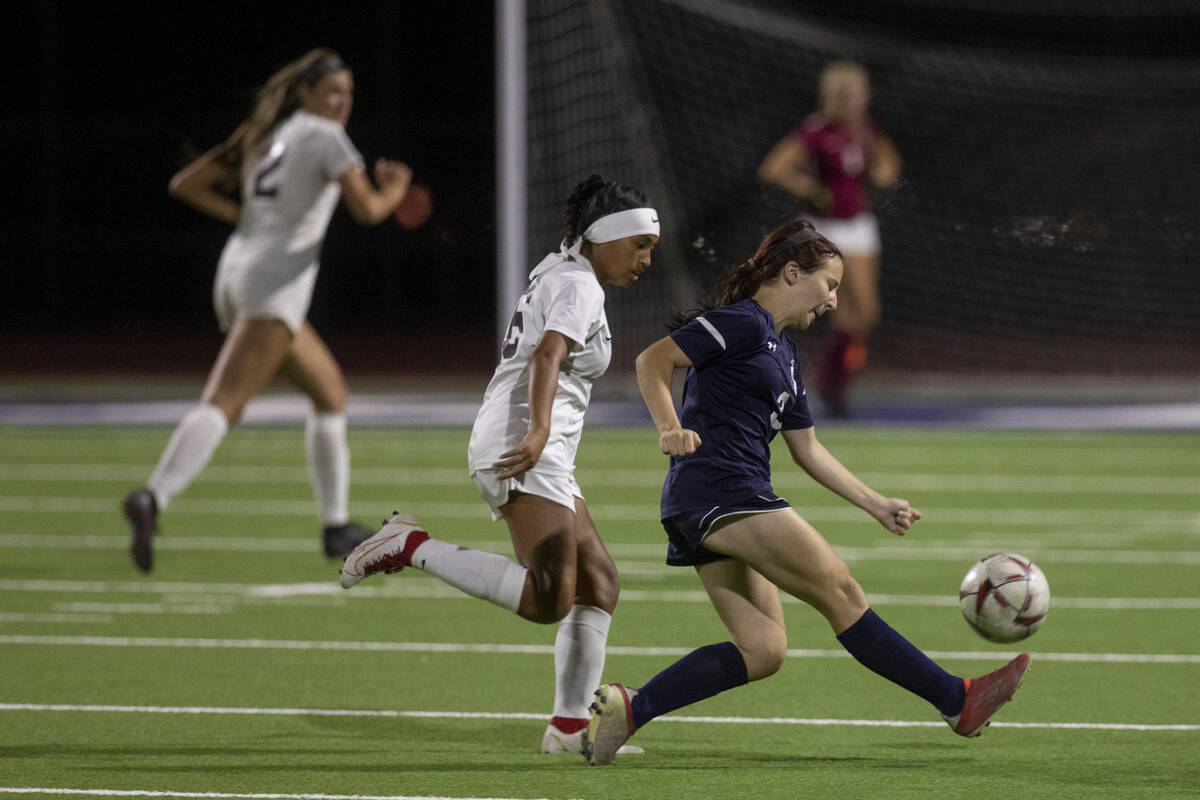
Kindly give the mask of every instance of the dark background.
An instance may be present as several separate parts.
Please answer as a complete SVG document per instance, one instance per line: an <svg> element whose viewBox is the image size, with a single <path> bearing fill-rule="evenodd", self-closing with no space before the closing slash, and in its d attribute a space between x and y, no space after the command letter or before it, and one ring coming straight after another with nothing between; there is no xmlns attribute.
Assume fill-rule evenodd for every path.
<svg viewBox="0 0 1200 800"><path fill-rule="evenodd" d="M340 205L330 226L310 318L342 358L386 371L434 367L447 348L431 349L426 342L487 341L480 362L492 361L494 229L493 11L491 2L443 2L414 15L405 3L92 3L46 2L27 7L16 28L18 102L9 103L3 130L12 207L2 222L7 284L0 303L1 369L11 371L135 369L155 372L206 370L220 342L210 303L212 274L229 229L167 196L170 176L193 155L222 141L248 112L254 90L276 69L314 46L334 47L354 70L357 99L347 131L369 164L380 155L405 161L434 194L435 214L422 229L408 232L390 220L370 230L354 224Z"/></svg>
<svg viewBox="0 0 1200 800"><path fill-rule="evenodd" d="M220 345L210 301L212 275L229 229L167 197L167 180L192 156L225 138L249 110L252 93L276 68L319 44L337 49L355 71L358 97L347 131L368 162L381 155L404 160L433 192L436 211L424 228L407 232L390 221L371 229L359 228L340 207L329 229L310 318L348 370L383 374L461 372L487 376L494 362L495 248L494 8L490 0L436 3L79 3L58 1L25 4L6 12L10 99L0 126L10 206L0 223L6 289L0 296L0 373L204 373ZM897 49L963 47L1002 53L1063 54L1069 58L1195 61L1200 14L1188 3L1169 0L1094 3L951 0L792 3L759 0L760 5L795 13L854 35L882 37ZM671 41L655 17L631 35L651 85L670 78L654 59ZM1196 327L1185 317L1173 316L1171 338L1190 354ZM922 147L905 151L910 175L921 175ZM880 113L887 117L888 78L879 74ZM884 220L895 229L912 228L909 222ZM1061 320L1073 338L1076 317ZM552 242L529 242L531 255Z"/></svg>

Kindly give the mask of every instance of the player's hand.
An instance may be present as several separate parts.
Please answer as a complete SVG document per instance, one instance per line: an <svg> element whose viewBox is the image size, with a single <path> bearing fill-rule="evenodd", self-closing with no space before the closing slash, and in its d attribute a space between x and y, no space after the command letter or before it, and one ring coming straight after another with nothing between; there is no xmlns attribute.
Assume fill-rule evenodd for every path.
<svg viewBox="0 0 1200 800"><path fill-rule="evenodd" d="M700 446L701 442L699 435L692 430L679 428L661 433L659 437L659 445L662 453L673 456L683 456L691 454Z"/></svg>
<svg viewBox="0 0 1200 800"><path fill-rule="evenodd" d="M528 432L519 445L513 449L501 454L500 460L494 463L493 468L496 472L496 477L501 480L513 477L533 467L538 461L547 441L549 431L535 429Z"/></svg>
<svg viewBox="0 0 1200 800"><path fill-rule="evenodd" d="M412 169L402 162L379 158L374 165L373 173L376 184L381 188L390 188L394 186L398 189L407 190L412 178Z"/></svg>
<svg viewBox="0 0 1200 800"><path fill-rule="evenodd" d="M873 516L890 532L896 535L904 535L914 522L921 519L922 515L920 511L910 506L907 500L895 498L885 498L881 507L877 512L873 512Z"/></svg>

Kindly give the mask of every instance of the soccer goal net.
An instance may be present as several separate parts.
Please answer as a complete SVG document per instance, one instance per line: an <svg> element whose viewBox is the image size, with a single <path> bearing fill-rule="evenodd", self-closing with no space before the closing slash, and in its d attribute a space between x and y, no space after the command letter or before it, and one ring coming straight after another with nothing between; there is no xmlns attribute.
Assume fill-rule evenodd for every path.
<svg viewBox="0 0 1200 800"><path fill-rule="evenodd" d="M637 186L651 196L663 216L663 241L651 271L633 288L609 291L609 314L616 337L613 370L630 370L636 351L662 334L673 311L689 307L709 288L722 268L751 254L759 237L791 207L755 181L756 168L769 148L817 107L816 78L825 63L846 58L863 64L871 75L873 120L896 144L905 164L902 180L875 200L882 236L882 322L872 341L871 364L882 369L971 372L1196 374L1200 369L1200 136L1200 63L1195 58L1116 55L996 44L930 42L806 14L802 4L748 0L541 0L528 4L529 245L532 258L557 245L560 206L573 184L591 172Z"/></svg>

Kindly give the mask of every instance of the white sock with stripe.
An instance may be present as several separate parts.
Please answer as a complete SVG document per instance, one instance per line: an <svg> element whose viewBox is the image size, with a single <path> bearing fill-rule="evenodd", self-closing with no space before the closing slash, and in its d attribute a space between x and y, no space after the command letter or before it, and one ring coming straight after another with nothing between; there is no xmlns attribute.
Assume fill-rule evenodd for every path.
<svg viewBox="0 0 1200 800"><path fill-rule="evenodd" d="M611 623L611 615L595 606L575 605L559 624L554 647L556 679L555 696L553 716L557 718L584 719L589 717L588 707L601 680L605 661L607 639Z"/></svg>

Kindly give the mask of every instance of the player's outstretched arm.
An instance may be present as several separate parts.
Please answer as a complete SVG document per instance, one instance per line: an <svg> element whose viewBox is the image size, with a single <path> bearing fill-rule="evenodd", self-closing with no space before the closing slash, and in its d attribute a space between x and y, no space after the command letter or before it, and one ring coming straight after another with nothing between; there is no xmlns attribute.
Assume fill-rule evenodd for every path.
<svg viewBox="0 0 1200 800"><path fill-rule="evenodd" d="M377 224L391 215L405 196L411 181L412 170L401 162L379 159L374 166L374 175L378 188L372 185L363 171L352 167L339 177L343 202L357 223L368 226Z"/></svg>
<svg viewBox="0 0 1200 800"><path fill-rule="evenodd" d="M664 337L648 347L639 354L635 363L639 388L659 434L659 445L663 453L678 456L687 455L695 451L701 444L700 436L692 430L682 429L671 394L671 381L674 370L691 366L691 361L670 337Z"/></svg>
<svg viewBox="0 0 1200 800"><path fill-rule="evenodd" d="M818 440L813 428L782 430L783 436L794 461L817 482L869 513L893 534L903 535L915 521L921 518L921 513L905 500L883 496L868 486L837 460Z"/></svg>
<svg viewBox="0 0 1200 800"><path fill-rule="evenodd" d="M237 185L238 176L222 159L228 148L220 146L205 153L187 165L171 178L168 188L169 194L204 214L233 225L238 223L241 208L239 203L217 187L227 185Z"/></svg>

